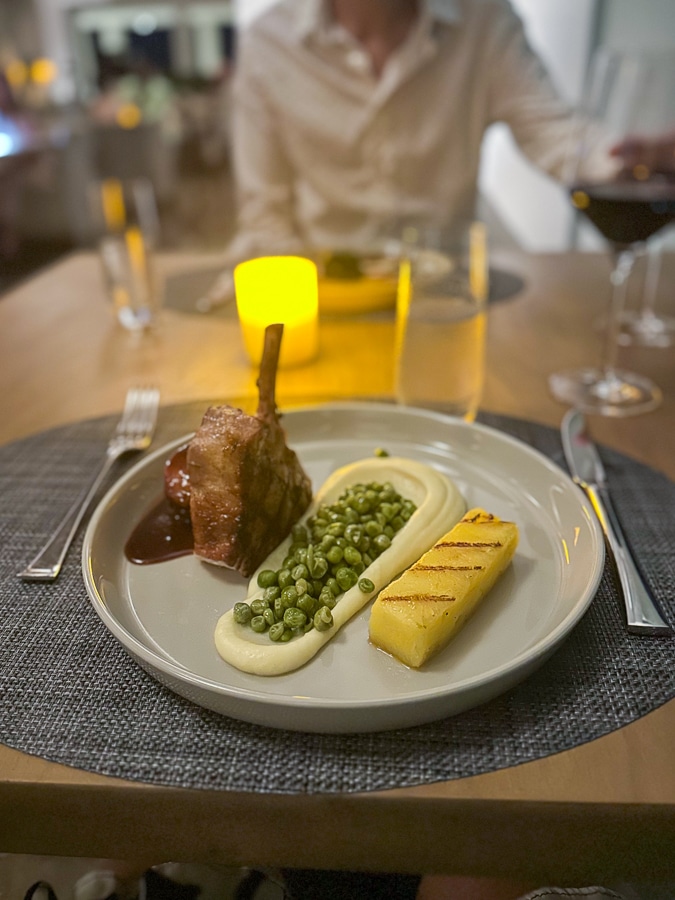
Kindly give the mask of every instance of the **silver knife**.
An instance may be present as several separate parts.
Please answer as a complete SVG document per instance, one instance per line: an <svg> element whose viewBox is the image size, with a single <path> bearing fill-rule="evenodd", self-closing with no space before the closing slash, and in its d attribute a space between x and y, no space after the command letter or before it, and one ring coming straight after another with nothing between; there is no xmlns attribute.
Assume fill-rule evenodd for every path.
<svg viewBox="0 0 675 900"><path fill-rule="evenodd" d="M585 492L602 527L609 550L614 558L625 602L628 632L636 634L649 635L659 635L671 633L671 629L659 613L649 589L643 580L632 557L609 494L604 467L597 450L587 430L585 420L581 412L573 408L564 415L561 426L561 436L564 453L574 481Z"/></svg>

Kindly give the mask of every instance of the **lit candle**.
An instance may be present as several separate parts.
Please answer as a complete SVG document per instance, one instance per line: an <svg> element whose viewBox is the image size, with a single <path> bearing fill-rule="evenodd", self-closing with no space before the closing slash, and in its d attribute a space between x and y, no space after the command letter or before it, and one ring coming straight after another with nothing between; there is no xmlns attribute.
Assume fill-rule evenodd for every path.
<svg viewBox="0 0 675 900"><path fill-rule="evenodd" d="M259 365L263 349L265 328L270 324L283 323L284 329L279 362L281 368L310 362L318 353L318 283L316 266L310 260L298 257L275 256L249 260L236 266L234 273L236 302L246 350L253 364Z"/></svg>

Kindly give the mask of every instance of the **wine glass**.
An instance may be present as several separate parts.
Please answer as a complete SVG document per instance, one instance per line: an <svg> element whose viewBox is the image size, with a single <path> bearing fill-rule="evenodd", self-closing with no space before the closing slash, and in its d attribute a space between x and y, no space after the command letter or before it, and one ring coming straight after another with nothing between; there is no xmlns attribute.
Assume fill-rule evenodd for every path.
<svg viewBox="0 0 675 900"><path fill-rule="evenodd" d="M663 239L658 235L648 242L645 253L643 281L641 287L640 303L637 309L626 310L621 317L621 329L618 342L623 346L635 345L664 348L672 346L675 342L675 317L663 314L657 310L660 288L665 279L662 273L663 265L663 257L666 250Z"/></svg>
<svg viewBox="0 0 675 900"><path fill-rule="evenodd" d="M600 366L555 373L549 377L549 388L556 399L590 413L617 417L653 410L661 402L661 390L646 377L617 368L618 340L628 281L638 253L648 239L675 219L675 156L667 151L667 136L672 133L675 148L675 55L670 51L635 52L600 49L590 68L584 103L573 126L566 178L573 204L610 244L612 263L609 312Z"/></svg>

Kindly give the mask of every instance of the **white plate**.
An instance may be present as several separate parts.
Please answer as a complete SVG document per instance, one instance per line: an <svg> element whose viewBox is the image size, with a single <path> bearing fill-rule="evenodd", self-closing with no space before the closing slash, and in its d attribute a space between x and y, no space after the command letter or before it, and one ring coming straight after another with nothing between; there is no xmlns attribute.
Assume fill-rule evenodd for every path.
<svg viewBox="0 0 675 900"><path fill-rule="evenodd" d="M367 643L368 607L352 620L302 670L269 679L243 673L225 663L216 652L213 636L218 617L245 595L246 581L234 573L199 562L193 555L145 567L131 564L124 558L124 544L136 522L161 497L163 463L180 440L145 457L108 492L91 519L83 542L83 574L93 606L107 627L144 669L172 690L198 704L238 719L267 726L313 732L365 732L411 726L449 716L484 702L511 688L544 662L576 625L593 598L603 569L604 549L600 530L579 489L546 457L499 431L426 411L363 403L331 405L286 412L282 420L288 436L316 488L337 467L372 454L376 446L429 463L455 479L469 506L480 506L519 525L520 545L510 568L457 638L422 670L412 671Z"/></svg>

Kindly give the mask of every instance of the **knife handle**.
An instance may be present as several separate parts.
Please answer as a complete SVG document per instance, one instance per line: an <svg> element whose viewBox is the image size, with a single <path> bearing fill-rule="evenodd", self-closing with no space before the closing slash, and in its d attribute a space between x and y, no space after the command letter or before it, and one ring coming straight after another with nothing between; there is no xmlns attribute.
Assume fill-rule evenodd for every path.
<svg viewBox="0 0 675 900"><path fill-rule="evenodd" d="M636 634L649 635L670 634L671 629L661 616L650 592L635 564L608 492L602 488L582 483L581 485L592 504L600 523L615 562L625 601L628 632Z"/></svg>

